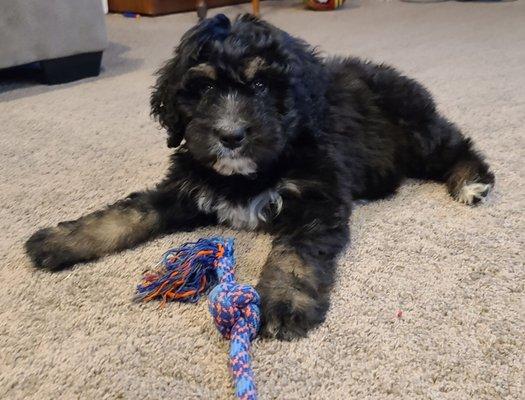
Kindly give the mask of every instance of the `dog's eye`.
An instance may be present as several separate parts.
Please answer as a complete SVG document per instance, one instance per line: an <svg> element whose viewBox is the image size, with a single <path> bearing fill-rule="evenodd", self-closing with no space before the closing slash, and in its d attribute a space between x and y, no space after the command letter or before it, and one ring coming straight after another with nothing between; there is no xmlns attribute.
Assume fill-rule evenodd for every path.
<svg viewBox="0 0 525 400"><path fill-rule="evenodd" d="M215 83L211 82L207 82L203 84L202 87L201 91L204 93L215 89L216 86Z"/></svg>
<svg viewBox="0 0 525 400"><path fill-rule="evenodd" d="M260 79L255 79L251 84L252 88L257 91L264 91L266 88L266 83L264 80Z"/></svg>
<svg viewBox="0 0 525 400"><path fill-rule="evenodd" d="M187 90L188 95L193 96L197 96L202 95L210 91L215 89L215 82L208 80L202 80L194 79L185 85L186 92Z"/></svg>

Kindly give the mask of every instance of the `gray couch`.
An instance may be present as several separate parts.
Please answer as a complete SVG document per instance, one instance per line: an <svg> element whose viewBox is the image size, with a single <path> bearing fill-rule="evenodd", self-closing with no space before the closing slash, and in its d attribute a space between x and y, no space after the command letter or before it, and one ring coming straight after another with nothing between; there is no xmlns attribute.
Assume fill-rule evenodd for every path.
<svg viewBox="0 0 525 400"><path fill-rule="evenodd" d="M99 74L102 54L107 45L107 37L104 14L101 0L11 0L2 5L0 15L0 69L18 66L38 62L46 82L51 84L67 82L89 76L95 76Z"/></svg>

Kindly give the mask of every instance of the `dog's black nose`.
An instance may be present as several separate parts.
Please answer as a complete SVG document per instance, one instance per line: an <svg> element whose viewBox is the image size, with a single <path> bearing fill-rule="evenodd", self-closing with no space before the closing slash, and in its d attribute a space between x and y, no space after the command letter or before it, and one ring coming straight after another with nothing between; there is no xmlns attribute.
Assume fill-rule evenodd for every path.
<svg viewBox="0 0 525 400"><path fill-rule="evenodd" d="M242 128L229 132L223 131L219 132L219 138L221 142L224 146L228 148L233 149L240 147L244 141L246 134L246 129Z"/></svg>

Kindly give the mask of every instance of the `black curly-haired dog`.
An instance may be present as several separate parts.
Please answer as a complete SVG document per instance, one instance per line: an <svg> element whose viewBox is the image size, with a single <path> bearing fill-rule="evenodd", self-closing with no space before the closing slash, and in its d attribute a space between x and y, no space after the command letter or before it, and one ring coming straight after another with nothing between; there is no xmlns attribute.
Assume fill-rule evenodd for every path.
<svg viewBox="0 0 525 400"><path fill-rule="evenodd" d="M404 177L429 179L445 183L451 196L458 201L471 205L483 199L494 184L494 177L483 159L455 126L437 112L431 96L422 86L391 68L350 58L321 59L310 46L265 22L248 15L241 16L232 23L222 14L198 24L185 34L173 57L161 70L151 99L152 113L169 133L168 145L175 148L167 176L154 190L136 193L98 212L36 232L26 243L27 252L36 266L56 270L127 248L160 234L216 223L227 224L237 228L266 231L274 235L273 246L257 287L262 297L264 334L284 339L301 336L324 319L337 256L349 241L348 222L353 198L376 199L393 194Z"/></svg>

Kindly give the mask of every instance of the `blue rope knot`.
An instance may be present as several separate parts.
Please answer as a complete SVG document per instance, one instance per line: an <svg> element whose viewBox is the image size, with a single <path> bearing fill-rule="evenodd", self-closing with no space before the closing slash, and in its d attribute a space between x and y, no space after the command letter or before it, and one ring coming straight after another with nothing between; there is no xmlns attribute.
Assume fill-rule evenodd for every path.
<svg viewBox="0 0 525 400"><path fill-rule="evenodd" d="M217 328L224 338L230 339L237 334L248 332L248 337L250 341L256 338L260 325L260 299L259 295L252 286L228 282L217 285L209 294L209 309Z"/></svg>

